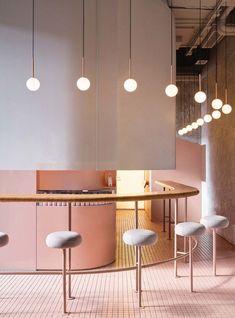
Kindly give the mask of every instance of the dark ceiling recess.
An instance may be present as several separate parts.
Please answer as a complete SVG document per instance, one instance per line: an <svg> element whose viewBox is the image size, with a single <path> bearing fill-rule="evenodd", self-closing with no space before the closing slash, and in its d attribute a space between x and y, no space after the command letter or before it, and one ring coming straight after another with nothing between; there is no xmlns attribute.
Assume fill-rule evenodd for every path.
<svg viewBox="0 0 235 318"><path fill-rule="evenodd" d="M187 56L186 53L188 52L189 48L183 48L177 49L176 56L176 71L177 75L196 75L200 73L201 73L204 64L205 65L209 59L209 49L203 49L197 48L192 50L192 55Z"/></svg>

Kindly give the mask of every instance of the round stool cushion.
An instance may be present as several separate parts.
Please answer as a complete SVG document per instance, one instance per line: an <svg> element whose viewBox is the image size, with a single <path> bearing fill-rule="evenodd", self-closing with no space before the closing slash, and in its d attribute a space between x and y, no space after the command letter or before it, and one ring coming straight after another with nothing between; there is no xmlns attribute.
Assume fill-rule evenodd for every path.
<svg viewBox="0 0 235 318"><path fill-rule="evenodd" d="M9 238L7 234L0 232L0 247L2 247L8 244L9 240Z"/></svg>
<svg viewBox="0 0 235 318"><path fill-rule="evenodd" d="M151 245L155 244L158 238L157 233L156 233L153 231L145 229L133 229L126 231L123 235L123 240L126 244L136 246L140 246Z"/></svg>
<svg viewBox="0 0 235 318"><path fill-rule="evenodd" d="M225 228L229 225L229 221L226 217L218 215L209 215L211 216L206 216L202 218L201 218L200 222L207 228L216 229L221 228Z"/></svg>
<svg viewBox="0 0 235 318"><path fill-rule="evenodd" d="M77 246L81 243L82 239L80 234L76 232L68 231L57 231L59 232L54 232L49 234L46 238L46 243L48 247L61 249L72 248Z"/></svg>
<svg viewBox="0 0 235 318"><path fill-rule="evenodd" d="M202 235L205 231L205 227L203 224L192 222L185 222L181 223L178 223L175 227L175 233L180 236L186 237L197 236Z"/></svg>

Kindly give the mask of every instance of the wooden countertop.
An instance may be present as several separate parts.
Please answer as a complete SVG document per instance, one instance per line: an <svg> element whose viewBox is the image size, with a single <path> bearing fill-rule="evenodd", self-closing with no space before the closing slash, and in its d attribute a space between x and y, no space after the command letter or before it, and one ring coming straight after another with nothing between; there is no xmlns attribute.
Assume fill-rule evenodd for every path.
<svg viewBox="0 0 235 318"><path fill-rule="evenodd" d="M161 181L156 180L155 182L161 186L166 188L171 191L161 191L151 192L124 194L78 194L74 195L66 194L23 194L25 195L17 194L6 194L8 195L0 194L0 202L93 202L101 202L134 201L142 201L156 199L167 199L180 198L194 196L199 194L199 189L171 181Z"/></svg>

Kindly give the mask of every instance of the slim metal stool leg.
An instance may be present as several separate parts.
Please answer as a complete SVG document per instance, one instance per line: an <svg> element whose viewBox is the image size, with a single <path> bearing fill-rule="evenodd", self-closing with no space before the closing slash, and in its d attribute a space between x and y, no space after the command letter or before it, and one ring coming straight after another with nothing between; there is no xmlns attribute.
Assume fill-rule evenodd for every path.
<svg viewBox="0 0 235 318"><path fill-rule="evenodd" d="M66 308L66 249L63 249L63 253L62 256L63 254L62 263L62 268L63 270L62 269L63 285L63 312L66 313L67 313Z"/></svg>
<svg viewBox="0 0 235 318"><path fill-rule="evenodd" d="M139 261L138 257L139 251L137 245L135 248L135 252L136 266L136 292L138 292L139 288L138 281L139 273L138 275L139 270L138 265L138 259Z"/></svg>
<svg viewBox="0 0 235 318"><path fill-rule="evenodd" d="M192 246L192 237L189 237L189 264L190 280L190 291L193 292L193 261Z"/></svg>
<svg viewBox="0 0 235 318"><path fill-rule="evenodd" d="M177 242L177 235L175 230L174 237L174 258L178 257L177 256L178 249ZM178 222L178 199L175 199L175 226L175 228ZM177 260L175 260L174 263L174 276L177 277Z"/></svg>
<svg viewBox="0 0 235 318"><path fill-rule="evenodd" d="M141 285L141 248L139 245L138 250L138 295L139 307L141 307L141 292L142 294Z"/></svg>
<svg viewBox="0 0 235 318"><path fill-rule="evenodd" d="M213 275L216 276L216 229L213 229Z"/></svg>

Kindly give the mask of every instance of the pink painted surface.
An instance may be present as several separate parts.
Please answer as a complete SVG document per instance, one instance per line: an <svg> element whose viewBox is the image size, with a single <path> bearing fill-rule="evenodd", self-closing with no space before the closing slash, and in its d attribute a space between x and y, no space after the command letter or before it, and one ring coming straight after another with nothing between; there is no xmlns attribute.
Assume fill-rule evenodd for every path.
<svg viewBox="0 0 235 318"><path fill-rule="evenodd" d="M41 190L46 189L51 190L58 189L63 190L70 189L68 190L85 189L91 190L94 189L99 189L107 186L107 174L112 174L114 181L116 178L116 171L106 171L84 170L82 171L74 170L63 171L55 170L52 171L37 171L37 188Z"/></svg>
<svg viewBox="0 0 235 318"><path fill-rule="evenodd" d="M72 250L72 267L81 269L98 267L106 265L114 261L115 259L116 237L116 205L114 203L110 204L97 206L77 207L72 208L72 230L79 232L82 236L83 241L79 247Z"/></svg>
<svg viewBox="0 0 235 318"><path fill-rule="evenodd" d="M72 268L75 269L93 268L103 266L114 261L115 257L116 225L116 217L115 204L110 204L106 205L81 207L72 207L72 230L79 232L82 236L82 244L72 250ZM61 251L56 249L49 248L46 246L45 239L49 233L55 231L68 230L68 207L63 207L37 206L37 269L61 269Z"/></svg>
<svg viewBox="0 0 235 318"><path fill-rule="evenodd" d="M182 183L198 188L200 192L199 196L192 197L188 199L188 220L198 221L200 220L202 207L201 206L201 182L204 174L203 163L203 155L204 151L203 146L179 139L176 139L176 170L158 170L152 171L151 180L152 186L152 190L156 190L160 188L153 182L158 179L163 180L173 180L176 182ZM162 200L152 200L152 220L162 220ZM184 201L182 198L179 202L179 212L180 220L182 220L183 213L184 209Z"/></svg>
<svg viewBox="0 0 235 318"><path fill-rule="evenodd" d="M5 232L9 235L9 244L6 246L0 249L0 269L36 269L36 203L0 203L0 231ZM0 194L9 194L13 193L15 194L36 193L36 171L0 171Z"/></svg>

